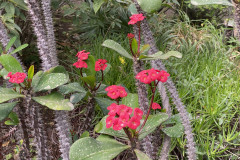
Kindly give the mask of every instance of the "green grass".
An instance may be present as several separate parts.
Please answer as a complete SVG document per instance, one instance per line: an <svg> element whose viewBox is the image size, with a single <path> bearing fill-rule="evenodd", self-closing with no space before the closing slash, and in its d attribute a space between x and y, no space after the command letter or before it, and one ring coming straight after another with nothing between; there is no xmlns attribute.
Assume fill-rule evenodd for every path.
<svg viewBox="0 0 240 160"><path fill-rule="evenodd" d="M240 96L239 69L236 64L228 59L233 52L231 48L222 43L221 29L217 30L210 23L205 22L203 28L192 27L189 22L169 22L165 21L160 23L155 29L155 33L158 37L157 38L160 50L164 51L171 50L179 50L183 55L182 59L171 58L164 62L171 76L177 87L179 94L187 108L191 117L194 135L198 150L198 159L237 159L240 155L239 147L240 143L240 125L238 124L240 111L239 105L240 101ZM134 79L132 69L132 60L125 59L126 64L122 64L119 59L119 55L114 51L100 46L104 40L110 38L120 43L124 48L128 48L128 43L125 35L112 35L107 38L99 37L90 44L81 45L75 44L79 51L84 49L88 51L98 59L106 59L112 66L104 81L105 85L122 84L128 88L130 92L136 92ZM68 48L64 50L64 55L69 55L63 62L71 71L72 80L77 81L79 71L70 66L78 59L75 56L76 52ZM186 157L185 149L186 140L183 138L173 139L173 148L175 148L170 159L176 159L176 149L180 153L182 157ZM173 34L163 34L167 31ZM101 117L99 113L97 119ZM177 113L175 109L173 113Z"/></svg>

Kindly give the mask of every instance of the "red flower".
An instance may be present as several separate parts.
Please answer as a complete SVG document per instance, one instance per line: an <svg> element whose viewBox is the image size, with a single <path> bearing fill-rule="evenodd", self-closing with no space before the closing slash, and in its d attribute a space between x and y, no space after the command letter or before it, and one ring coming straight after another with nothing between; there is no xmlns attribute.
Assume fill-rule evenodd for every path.
<svg viewBox="0 0 240 160"><path fill-rule="evenodd" d="M113 122L113 130L120 130L124 127L120 126L122 125L121 121L119 121L119 118L115 118Z"/></svg>
<svg viewBox="0 0 240 160"><path fill-rule="evenodd" d="M104 71L106 69L107 65L106 62L107 64L107 60L103 59L98 59L100 60L96 61L95 66L95 71L100 71L100 70Z"/></svg>
<svg viewBox="0 0 240 160"><path fill-rule="evenodd" d="M119 118L118 122L120 126L124 128L125 127L128 125L129 117L129 115L125 114L126 115L121 115Z"/></svg>
<svg viewBox="0 0 240 160"><path fill-rule="evenodd" d="M110 111L109 112L108 115L113 116L117 115L116 114L119 110L119 106L117 104L113 103L111 105L106 108Z"/></svg>
<svg viewBox="0 0 240 160"><path fill-rule="evenodd" d="M134 117L136 117L140 119L142 119L143 111L139 108L135 108L134 111Z"/></svg>
<svg viewBox="0 0 240 160"><path fill-rule="evenodd" d="M138 117L134 116L133 116L128 123L128 127L134 130L137 129L137 128L140 124L140 119Z"/></svg>
<svg viewBox="0 0 240 160"><path fill-rule="evenodd" d="M152 109L155 109L153 110L157 109L161 109L161 106L157 103L153 102L152 107Z"/></svg>
<svg viewBox="0 0 240 160"><path fill-rule="evenodd" d="M136 75L136 79L137 79L141 80L139 81L146 84L149 84L154 81L157 80L157 81L166 82L168 78L170 75L170 74L163 70L162 71L156 70L153 68L149 70L144 70L140 72Z"/></svg>
<svg viewBox="0 0 240 160"><path fill-rule="evenodd" d="M78 52L76 56L81 60L87 60L88 58L88 54L90 54L90 52L85 52L85 50L81 50L83 51Z"/></svg>
<svg viewBox="0 0 240 160"><path fill-rule="evenodd" d="M86 62L82 60L79 60L72 65L75 66L77 68L87 68L88 66Z"/></svg>
<svg viewBox="0 0 240 160"><path fill-rule="evenodd" d="M120 97L122 98L127 96L127 92L126 92L124 87L115 85L113 85L108 87L104 90L108 92L107 94L110 98L115 99L119 98Z"/></svg>
<svg viewBox="0 0 240 160"><path fill-rule="evenodd" d="M11 73L13 72L9 72L7 76L8 77L10 77L9 82L13 83L17 83L18 84L23 82L27 75L24 73L17 72L14 74Z"/></svg>
<svg viewBox="0 0 240 160"><path fill-rule="evenodd" d="M113 116L108 116L106 119L106 128L110 128L112 126L115 119L115 117Z"/></svg>
<svg viewBox="0 0 240 160"><path fill-rule="evenodd" d="M130 33L129 32L127 36L129 39L133 39L135 37L134 34Z"/></svg>
<svg viewBox="0 0 240 160"><path fill-rule="evenodd" d="M143 19L146 17L142 15L144 14L135 14L130 17L130 21L128 23L129 26L131 24L132 25L138 22L143 20Z"/></svg>

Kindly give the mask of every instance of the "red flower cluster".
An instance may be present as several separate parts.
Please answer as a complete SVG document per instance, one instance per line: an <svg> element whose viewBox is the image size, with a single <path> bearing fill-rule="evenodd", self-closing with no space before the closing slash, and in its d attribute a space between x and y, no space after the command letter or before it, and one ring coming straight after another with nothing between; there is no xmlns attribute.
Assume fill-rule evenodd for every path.
<svg viewBox="0 0 240 160"><path fill-rule="evenodd" d="M168 78L170 75L170 74L163 70L159 71L160 70L156 70L153 68L149 70L144 70L140 72L136 75L136 79L139 79L142 83L149 84L153 81L158 80L156 81L166 82Z"/></svg>
<svg viewBox="0 0 240 160"><path fill-rule="evenodd" d="M104 71L106 69L107 65L106 62L107 64L107 60L103 59L98 59L100 60L96 61L95 66L95 71L100 71L100 70Z"/></svg>
<svg viewBox="0 0 240 160"><path fill-rule="evenodd" d="M113 85L108 87L104 90L108 92L107 94L110 98L115 99L119 98L120 97L122 98L127 96L127 92L126 92L124 87L115 85Z"/></svg>
<svg viewBox="0 0 240 160"><path fill-rule="evenodd" d="M73 66L75 66L77 68L87 68L88 66L86 62L83 60L87 60L88 58L88 54L90 54L90 52L85 52L85 50L81 50L83 51L78 52L76 56L78 57L78 61L73 64Z"/></svg>
<svg viewBox="0 0 240 160"><path fill-rule="evenodd" d="M161 106L157 103L153 102L152 107L152 109L155 109L153 110L157 109L161 109Z"/></svg>
<svg viewBox="0 0 240 160"><path fill-rule="evenodd" d="M132 25L137 23L137 22L141 21L146 17L142 15L144 14L135 14L130 17L130 22L129 20L128 25Z"/></svg>
<svg viewBox="0 0 240 160"><path fill-rule="evenodd" d="M106 128L110 128L112 125L114 130L120 130L125 127L128 127L135 130L140 124L140 120L141 120L143 115L143 111L141 109L137 108L134 109L134 114L130 119L130 115L131 115L133 110L132 108L125 105L118 105L114 103L111 104L111 105L106 108L109 110L108 116L109 115L106 119Z"/></svg>
<svg viewBox="0 0 240 160"><path fill-rule="evenodd" d="M17 72L14 74L11 73L13 72L9 72L7 76L8 77L10 77L9 82L13 83L17 83L18 84L23 82L27 75L24 73Z"/></svg>
<svg viewBox="0 0 240 160"><path fill-rule="evenodd" d="M130 33L129 32L127 36L129 39L133 39L135 37L134 34Z"/></svg>

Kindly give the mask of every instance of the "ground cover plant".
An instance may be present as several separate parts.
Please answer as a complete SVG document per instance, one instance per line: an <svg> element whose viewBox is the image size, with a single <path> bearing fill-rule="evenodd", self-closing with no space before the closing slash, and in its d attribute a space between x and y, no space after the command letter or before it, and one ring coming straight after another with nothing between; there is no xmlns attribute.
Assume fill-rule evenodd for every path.
<svg viewBox="0 0 240 160"><path fill-rule="evenodd" d="M97 159L147 159L239 159L239 96L238 83L239 75L237 42L233 37L228 44L224 44L222 40L223 29L216 29L209 21L202 22L201 27L193 26L183 13L179 19L173 20L164 19L164 14L155 14L159 8L156 3L154 10L149 10L142 1L138 1L144 10L144 12L135 0L132 5L129 14L128 27L124 29L125 34L121 34L117 31L110 32L106 28L93 40L89 41L72 39L57 39L58 46L56 47L51 17L49 1L38 2L28 0L27 4L37 39L37 46L40 53L40 67L32 66L28 69L15 54L28 45L15 45L16 51L12 46L16 38L9 39L3 24L0 28L2 46L0 61L3 67L1 74L3 81L1 85L1 90L8 90L10 98L2 96L1 129L1 139L0 159ZM109 2L89 3L96 13ZM69 6L66 2L62 1L64 11ZM129 2L123 0L123 8L128 6ZM56 52L57 48L59 52L57 60ZM7 101L16 97L16 101ZM58 66L58 60L63 67ZM66 110L64 111L50 111L54 110ZM69 40L72 44L65 43ZM153 36L157 37L155 42ZM14 145L11 149L10 143Z"/></svg>

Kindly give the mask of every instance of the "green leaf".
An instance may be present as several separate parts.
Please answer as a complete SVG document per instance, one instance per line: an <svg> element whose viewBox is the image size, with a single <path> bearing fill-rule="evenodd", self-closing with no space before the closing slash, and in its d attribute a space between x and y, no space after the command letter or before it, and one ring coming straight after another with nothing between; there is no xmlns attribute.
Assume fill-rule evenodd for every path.
<svg viewBox="0 0 240 160"><path fill-rule="evenodd" d="M69 78L69 77L65 75L67 74L59 73L49 73L51 74L44 75L41 77L37 85L34 89L35 92L46 90L50 90L58 87L59 86L60 86L68 82Z"/></svg>
<svg viewBox="0 0 240 160"><path fill-rule="evenodd" d="M148 119L145 125L140 133L139 138L140 140L147 136L147 135L151 133L162 123L168 119L168 115L164 113L160 113L153 115L149 115Z"/></svg>
<svg viewBox="0 0 240 160"><path fill-rule="evenodd" d="M112 40L105 40L102 45L102 46L113 49L114 50L123 56L127 58L132 59L132 56L118 43Z"/></svg>
<svg viewBox="0 0 240 160"><path fill-rule="evenodd" d="M88 68L86 70L86 74L89 76L95 76L96 73L95 68L95 60L94 56L89 55L87 60L86 61L86 62L88 66Z"/></svg>
<svg viewBox="0 0 240 160"><path fill-rule="evenodd" d="M115 102L115 101L110 100L106 98L99 97L95 97L96 102L97 102L101 109L105 116L106 115L107 115L109 111L108 109L107 111L107 107L111 105L111 104Z"/></svg>
<svg viewBox="0 0 240 160"><path fill-rule="evenodd" d="M136 39L134 37L132 40L132 45L131 43L132 47L132 50L135 55L138 51L138 44Z"/></svg>
<svg viewBox="0 0 240 160"><path fill-rule="evenodd" d="M16 102L11 102L13 103L8 103L0 104L0 121L1 121L6 118L7 118L10 113L16 105L18 103Z"/></svg>
<svg viewBox="0 0 240 160"><path fill-rule="evenodd" d="M28 79L33 79L34 73L34 65L31 65L28 70Z"/></svg>
<svg viewBox="0 0 240 160"><path fill-rule="evenodd" d="M107 92L105 90L107 86L108 85L102 84L101 85L97 91L95 92L98 94L106 94ZM97 85L98 85L98 84L97 83Z"/></svg>
<svg viewBox="0 0 240 160"><path fill-rule="evenodd" d="M42 71L40 71L36 73L33 77L31 87L34 88L38 85L39 82L41 77L42 77L44 72Z"/></svg>
<svg viewBox="0 0 240 160"><path fill-rule="evenodd" d="M172 56L176 57L177 58L182 58L182 54L180 52L176 51L170 51L165 54L164 54L160 51L156 53L155 54L146 56L147 55L140 56L139 59L144 60L150 60L163 59L167 59L171 57Z"/></svg>
<svg viewBox="0 0 240 160"><path fill-rule="evenodd" d="M20 46L10 53L11 54L13 54L22 50L27 47L28 47L28 44L24 44Z"/></svg>
<svg viewBox="0 0 240 160"><path fill-rule="evenodd" d="M87 92L85 90L79 83L75 82L74 83L70 83L66 85L63 85L59 87L59 92L63 94L67 94L76 92L85 93Z"/></svg>
<svg viewBox="0 0 240 160"><path fill-rule="evenodd" d="M25 10L26 12L28 10L27 6L24 2L24 0L11 0L11 2L15 4L15 5L21 9Z"/></svg>
<svg viewBox="0 0 240 160"><path fill-rule="evenodd" d="M96 77L94 76L89 76L85 77L81 77L82 81L83 81L88 84L93 88L95 86L96 82Z"/></svg>
<svg viewBox="0 0 240 160"><path fill-rule="evenodd" d="M126 145L123 144L113 139L109 138L102 138L102 136L96 140L90 137L88 137L80 139L77 141L71 146L69 155L71 160L110 160L117 156L120 153L126 149L130 148L130 146Z"/></svg>
<svg viewBox="0 0 240 160"><path fill-rule="evenodd" d="M8 116L9 119L11 119L4 122L6 125L18 125L19 124L19 120L17 114L15 112L11 112Z"/></svg>
<svg viewBox="0 0 240 160"><path fill-rule="evenodd" d="M9 72L4 68L0 71L0 76L1 76L5 79L6 79Z"/></svg>
<svg viewBox="0 0 240 160"><path fill-rule="evenodd" d="M143 45L140 51L140 53L143 53L149 50L150 49L150 45L148 44L144 44L146 45Z"/></svg>
<svg viewBox="0 0 240 160"><path fill-rule="evenodd" d="M74 108L73 104L71 103L70 102L68 99L64 99L64 95L63 97L60 93L56 92L54 92L50 94L45 96L35 97L33 97L31 98L42 105L46 106L51 109L54 110L65 110L70 111L68 110L73 110Z"/></svg>
<svg viewBox="0 0 240 160"><path fill-rule="evenodd" d="M0 87L0 103L7 101L12 99L22 97L26 97L24 95L20 94L9 88L4 88Z"/></svg>
<svg viewBox="0 0 240 160"><path fill-rule="evenodd" d="M105 1L106 0L94 0L93 7L95 13L97 13L100 8Z"/></svg>
<svg viewBox="0 0 240 160"><path fill-rule="evenodd" d="M78 93L72 94L70 98L70 102L74 104L79 102L85 97L87 92L83 93Z"/></svg>
<svg viewBox="0 0 240 160"><path fill-rule="evenodd" d="M107 66L103 72L105 76L108 72L109 72L111 68L111 64L107 63L106 62Z"/></svg>
<svg viewBox="0 0 240 160"><path fill-rule="evenodd" d="M128 10L132 15L134 14L138 14L138 12L134 3L133 3L129 5Z"/></svg>
<svg viewBox="0 0 240 160"><path fill-rule="evenodd" d="M176 115L172 116L169 119L163 123L163 125L170 125L174 124L173 126L167 127L162 128L161 130L170 137L174 138L178 138L182 136L184 133L184 128L181 121L179 114Z"/></svg>
<svg viewBox="0 0 240 160"><path fill-rule="evenodd" d="M134 152L136 153L138 160L153 160L150 158L144 153L137 149L135 149Z"/></svg>
<svg viewBox="0 0 240 160"><path fill-rule="evenodd" d="M219 5L224 5L233 6L232 3L231 3L227 0L191 0L191 4L196 5L214 5L218 4Z"/></svg>
<svg viewBox="0 0 240 160"><path fill-rule="evenodd" d="M8 43L5 49L5 51L8 51L13 45L17 38L18 37L12 37Z"/></svg>
<svg viewBox="0 0 240 160"><path fill-rule="evenodd" d="M137 0L139 4L144 11L148 13L152 13L159 10L160 9L162 4L162 0Z"/></svg>
<svg viewBox="0 0 240 160"><path fill-rule="evenodd" d="M0 62L7 71L10 72L16 73L17 72L23 72L23 70L20 64L14 57L10 55L4 54L5 55L1 55L0 58Z"/></svg>
<svg viewBox="0 0 240 160"><path fill-rule="evenodd" d="M81 135L80 138L90 137L88 136L90 135L88 131L84 131Z"/></svg>
<svg viewBox="0 0 240 160"><path fill-rule="evenodd" d="M124 131L122 130L118 131L114 130L111 128L106 128L106 119L108 116L108 115L104 117L103 117L101 121L95 126L94 131L98 133L106 134L111 136L115 136L123 139L128 139Z"/></svg>
<svg viewBox="0 0 240 160"><path fill-rule="evenodd" d="M138 94L136 94L128 93L127 96L122 99L122 104L126 105L134 109L134 108L138 108L139 107L138 98Z"/></svg>

